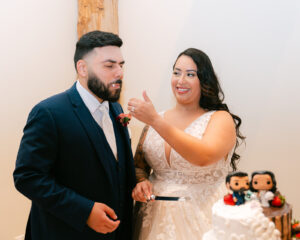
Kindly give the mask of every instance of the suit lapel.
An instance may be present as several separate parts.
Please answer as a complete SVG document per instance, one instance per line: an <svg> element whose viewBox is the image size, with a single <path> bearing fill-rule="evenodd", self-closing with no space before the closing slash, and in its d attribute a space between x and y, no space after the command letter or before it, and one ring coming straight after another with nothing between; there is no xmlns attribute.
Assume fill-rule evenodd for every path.
<svg viewBox="0 0 300 240"><path fill-rule="evenodd" d="M117 132L116 136L119 135L119 137L116 142L117 142L119 161L119 165L121 165L125 170L126 168L126 174L128 178L127 180L128 182L128 189L132 190L133 188L136 184L135 175L135 171L133 162L133 158L131 150L131 144L128 129L127 127L123 127L120 122L117 121L116 118L120 113L124 113L121 107L118 103L110 103L111 115L112 120L114 124L115 128ZM121 152L124 156L120 156ZM125 174L125 172L122 173Z"/></svg>
<svg viewBox="0 0 300 240"><path fill-rule="evenodd" d="M72 103L74 111L76 115L80 121L90 140L103 166L107 173L107 177L109 178L111 184L113 185L113 183L110 164L108 159L110 159L109 154L113 154L108 144L103 131L97 124L93 118L91 114L85 105L76 89L76 84L74 84L71 89L67 91L69 97Z"/></svg>
<svg viewBox="0 0 300 240"><path fill-rule="evenodd" d="M114 124L114 128L115 132L118 131L120 131L121 134L124 134L127 147L130 149L131 147L129 135L127 127L123 127L120 122L119 122L116 120L117 116L123 112L119 104L114 103L110 103L110 115L111 119ZM119 144L121 144L121 142L116 138L117 147L118 149L120 148ZM122 159L120 158L122 157L118 156L119 159ZM119 152L118 150L118 154L119 156Z"/></svg>

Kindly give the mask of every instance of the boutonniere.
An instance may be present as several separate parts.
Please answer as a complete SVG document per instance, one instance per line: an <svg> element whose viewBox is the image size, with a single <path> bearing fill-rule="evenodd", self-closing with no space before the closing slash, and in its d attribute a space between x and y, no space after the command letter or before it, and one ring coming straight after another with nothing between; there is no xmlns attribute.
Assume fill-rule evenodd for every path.
<svg viewBox="0 0 300 240"><path fill-rule="evenodd" d="M116 119L125 127L128 125L131 119L131 115L130 114L126 114L122 113L118 115Z"/></svg>

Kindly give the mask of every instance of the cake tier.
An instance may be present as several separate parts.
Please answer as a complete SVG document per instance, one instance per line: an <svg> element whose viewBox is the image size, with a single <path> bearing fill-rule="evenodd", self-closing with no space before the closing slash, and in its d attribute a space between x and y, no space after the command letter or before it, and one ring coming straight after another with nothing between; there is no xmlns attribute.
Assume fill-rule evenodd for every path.
<svg viewBox="0 0 300 240"><path fill-rule="evenodd" d="M255 201L252 201L242 205L238 206L225 205L223 201L224 200L220 200L213 206L212 210L213 214L212 221L213 229L207 233L203 236L203 240L247 240L280 240L280 233L275 227L274 223L269 220L263 213L259 202Z"/></svg>
<svg viewBox="0 0 300 240"><path fill-rule="evenodd" d="M267 217L272 221L274 222L275 226L281 233L281 239L284 240L290 240L291 238L291 229L292 211L292 207L290 204L286 203L283 207L279 208L273 207L263 207L263 212L265 215Z"/></svg>

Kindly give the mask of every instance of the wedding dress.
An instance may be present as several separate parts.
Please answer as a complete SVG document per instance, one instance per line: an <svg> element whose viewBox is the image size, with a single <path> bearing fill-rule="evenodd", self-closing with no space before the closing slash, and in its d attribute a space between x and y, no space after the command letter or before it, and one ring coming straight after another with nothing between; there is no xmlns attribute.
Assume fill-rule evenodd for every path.
<svg viewBox="0 0 300 240"><path fill-rule="evenodd" d="M231 154L226 159L221 159L215 163L204 167L194 165L183 158L172 148L170 155L170 161L168 162L165 155L165 146L164 141L156 131L150 127L143 145L143 150L145 154L145 158L147 162L153 170L149 179L153 185L153 195L188 197L190 200L182 201L157 201L145 203L136 203L140 206L135 215L135 219L134 240L201 240L203 234L211 228L211 211L212 205L226 194L225 179L229 171L229 167ZM208 123L214 111L210 111L202 115L190 124L184 131L189 134L200 139L202 138Z"/></svg>

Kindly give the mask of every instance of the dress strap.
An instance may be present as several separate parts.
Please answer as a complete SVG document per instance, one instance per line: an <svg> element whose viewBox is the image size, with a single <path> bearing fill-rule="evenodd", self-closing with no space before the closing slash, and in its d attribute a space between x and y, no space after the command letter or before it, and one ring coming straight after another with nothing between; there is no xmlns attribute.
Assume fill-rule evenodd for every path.
<svg viewBox="0 0 300 240"><path fill-rule="evenodd" d="M210 120L212 115L217 111L214 110L212 111L210 111L203 114L199 119L201 121L203 121L203 130L205 131Z"/></svg>

